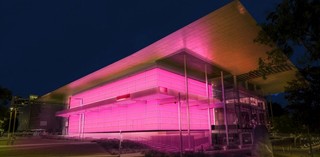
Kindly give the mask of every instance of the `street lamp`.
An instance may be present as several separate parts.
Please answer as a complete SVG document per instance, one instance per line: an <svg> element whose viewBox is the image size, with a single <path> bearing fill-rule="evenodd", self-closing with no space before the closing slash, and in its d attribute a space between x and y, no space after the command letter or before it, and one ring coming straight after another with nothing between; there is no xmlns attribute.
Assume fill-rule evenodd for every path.
<svg viewBox="0 0 320 157"><path fill-rule="evenodd" d="M7 141L9 145L11 139L10 138L10 130L11 126L12 112L13 108L11 106L10 111L10 116L9 121L8 134L7 132L8 136L7 134L8 138L8 141Z"/></svg>
<svg viewBox="0 0 320 157"><path fill-rule="evenodd" d="M17 107L15 107L14 110L14 116L13 120L14 120L13 124L12 137L14 138L15 129L16 123L17 109Z"/></svg>

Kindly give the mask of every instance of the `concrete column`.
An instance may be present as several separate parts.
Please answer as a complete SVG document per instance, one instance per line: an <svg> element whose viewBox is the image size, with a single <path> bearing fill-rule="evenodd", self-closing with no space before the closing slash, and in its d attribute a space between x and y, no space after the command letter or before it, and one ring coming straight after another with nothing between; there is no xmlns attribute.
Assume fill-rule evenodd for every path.
<svg viewBox="0 0 320 157"><path fill-rule="evenodd" d="M222 93L222 97L224 109L224 122L225 128L226 138L227 146L229 146L229 133L228 124L227 113L227 109L225 97L224 82L224 75L222 70L221 72L221 81Z"/></svg>
<svg viewBox="0 0 320 157"><path fill-rule="evenodd" d="M189 97L188 84L188 80L187 65L187 57L188 56L184 55L184 67L185 83L185 87L186 99L187 113L188 129L187 127L188 133L188 147L189 147L188 149L192 148L191 147L191 141L190 126L190 114L189 103L189 99L188 95Z"/></svg>
<svg viewBox="0 0 320 157"><path fill-rule="evenodd" d="M183 154L183 144L182 135L181 120L181 96L179 92L178 95L178 116L179 132L179 137L180 135L179 139L180 141L179 145L180 153L180 157L184 156L183 155L182 152Z"/></svg>
<svg viewBox="0 0 320 157"><path fill-rule="evenodd" d="M212 134L211 123L211 119L210 104L210 97L208 85L208 81L207 70L207 65L205 65L205 73L206 89L207 98L208 106L208 110L207 108L208 112L208 125L209 135L208 133L209 137L208 137L209 139L209 143L211 147L212 145Z"/></svg>

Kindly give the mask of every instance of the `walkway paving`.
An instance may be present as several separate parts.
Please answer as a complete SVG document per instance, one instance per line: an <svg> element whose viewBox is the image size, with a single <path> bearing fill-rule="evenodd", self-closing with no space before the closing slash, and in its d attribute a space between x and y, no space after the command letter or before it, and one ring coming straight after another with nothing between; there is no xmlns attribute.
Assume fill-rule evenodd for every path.
<svg viewBox="0 0 320 157"><path fill-rule="evenodd" d="M0 156L13 157L41 157L45 156L54 157L65 157L63 156L74 157L96 156L99 157L106 156L110 156L104 149L97 144L93 142L74 141L60 140L49 139L45 139L34 137L28 138L19 138L15 141L13 145L7 145L6 139L0 139Z"/></svg>
<svg viewBox="0 0 320 157"><path fill-rule="evenodd" d="M14 141L13 145L7 145L7 138L2 137L0 140L0 157L58 157L115 157L119 155L111 155L104 150L101 146L94 142L86 141L59 140L55 139L45 139L38 137L31 137L19 138L15 141ZM121 157L141 157L144 155L136 152L131 154L121 154Z"/></svg>

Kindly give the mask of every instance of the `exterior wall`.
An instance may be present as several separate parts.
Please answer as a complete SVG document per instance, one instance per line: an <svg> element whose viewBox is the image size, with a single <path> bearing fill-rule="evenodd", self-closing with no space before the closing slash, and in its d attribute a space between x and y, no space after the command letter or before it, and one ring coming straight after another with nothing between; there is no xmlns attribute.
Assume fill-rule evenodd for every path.
<svg viewBox="0 0 320 157"><path fill-rule="evenodd" d="M58 111L63 110L64 106L60 104L32 104L31 108L30 119L30 129L43 129L47 131L48 133L52 133L61 134L62 130L62 118L60 117L56 117L55 114Z"/></svg>
<svg viewBox="0 0 320 157"><path fill-rule="evenodd" d="M157 68L150 70L133 75L127 77L104 85L75 95L70 98L70 108L80 107L81 103L84 105L92 103L110 98L114 98L114 97L145 90L156 87L164 87L178 91L185 94L186 89L185 84L185 80L184 76L176 74ZM189 87L189 95L196 95L206 97L206 90L205 83L191 79L188 79ZM209 89L210 95L212 95L212 91Z"/></svg>
<svg viewBox="0 0 320 157"><path fill-rule="evenodd" d="M97 133L107 133L123 131L167 131L178 130L179 123L178 122L178 103L173 103L159 104L158 99L164 99L164 97L157 95L151 95L147 98L144 98L145 101L141 101L131 100L109 104L106 104L91 111L84 112L83 129L84 134ZM185 93L186 89L185 82L185 77L180 75L169 72L158 68L138 73L127 77L81 93L75 95L70 98L70 108L74 108L83 105L88 105L92 103L119 96L145 90L156 87L164 87L170 90L174 90L178 92ZM199 104L190 104L190 130L208 130L208 115L207 110L199 108ZM206 87L205 83L192 79L188 79L189 89L189 95L193 95L199 98L206 98ZM79 135L81 118L79 113L69 116L68 134L71 136L75 136ZM187 130L188 126L186 101L181 101L181 119L182 129Z"/></svg>
<svg viewBox="0 0 320 157"><path fill-rule="evenodd" d="M17 117L19 122L17 130L20 131L22 131L29 130L30 116L30 105L29 105L19 108L19 113Z"/></svg>
<svg viewBox="0 0 320 157"><path fill-rule="evenodd" d="M94 112L85 112L84 131L86 133L103 133L108 132L131 131L165 131L178 130L178 108L177 104L172 103L163 105L153 104L141 104L137 103L135 104L131 104L127 106L116 106ZM191 107L190 121L192 130L207 130L208 128L207 114L206 110L200 110L195 107ZM77 136L79 133L79 115L73 115L69 117L69 135L73 135ZM182 108L182 127L185 131L188 126L187 121L186 108Z"/></svg>
<svg viewBox="0 0 320 157"><path fill-rule="evenodd" d="M69 114L68 123L68 135L77 137L110 138L125 138L137 140L146 140L172 146L176 146L177 141L172 139L180 139L179 134L179 127L178 92L182 95L180 100L181 106L181 128L183 133L182 137L190 141L192 146L209 145L210 136L213 144L226 144L226 128L224 122L223 109L220 101L212 102L216 109L210 109L210 125L208 119L207 102L202 100L207 100L207 89L209 89L209 97L213 99L212 88L210 84L206 89L206 84L200 81L188 78L189 108L190 106L190 137L188 134L188 125L187 102L184 96L186 92L186 86L185 77L159 68L155 68L146 71L140 72L72 96L70 99L70 109L88 105L105 100L113 99L120 96L148 90L161 87L174 92L176 94L167 94L151 93L138 97L110 103ZM237 95L234 90L227 90L226 97L229 139L230 144L241 145L251 144L252 140L251 131L255 124L265 123L265 119L259 117L265 117L265 108L262 100L253 95L240 93L241 98L235 99ZM164 103L159 103L163 100L168 98L175 100ZM243 116L244 113L248 113L249 119ZM209 133L209 125L211 128L211 133ZM251 106L247 112L247 106Z"/></svg>
<svg viewBox="0 0 320 157"><path fill-rule="evenodd" d="M75 95L71 97L70 102L70 108L72 108L80 106L82 100L84 105L103 100L126 94L144 90L149 89L153 87L157 87L158 69L153 69L143 72L139 73L135 75L127 76L127 77L104 85ZM81 98L81 101L80 99L76 98Z"/></svg>

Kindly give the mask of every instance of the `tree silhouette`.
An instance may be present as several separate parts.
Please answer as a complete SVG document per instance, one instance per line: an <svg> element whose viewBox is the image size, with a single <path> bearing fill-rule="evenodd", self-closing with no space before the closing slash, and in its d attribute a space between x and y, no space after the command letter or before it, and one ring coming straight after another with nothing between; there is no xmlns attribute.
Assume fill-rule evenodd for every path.
<svg viewBox="0 0 320 157"><path fill-rule="evenodd" d="M283 0L276 8L276 9L267 16L267 22L260 24L262 29L255 40L258 43L270 46L272 50L266 52L268 57L259 59L259 69L262 73L275 66L284 65L288 65L287 59L293 56L297 58L296 65L298 69L297 77L293 81L289 82L285 90L285 96L288 101L288 117L283 117L283 119L290 118L296 122L296 128L300 124L307 127L312 132L320 133L320 116L316 116L320 113L319 93L320 85L319 83L320 77L320 0ZM267 77L266 73L263 74Z"/></svg>
<svg viewBox="0 0 320 157"><path fill-rule="evenodd" d="M11 91L8 89L0 86L0 121L2 121L2 123L0 127L1 131L0 132L7 131L8 127L8 121L10 112L9 109L9 104L8 104L11 99L12 95Z"/></svg>

